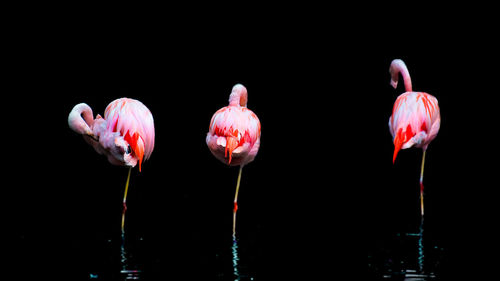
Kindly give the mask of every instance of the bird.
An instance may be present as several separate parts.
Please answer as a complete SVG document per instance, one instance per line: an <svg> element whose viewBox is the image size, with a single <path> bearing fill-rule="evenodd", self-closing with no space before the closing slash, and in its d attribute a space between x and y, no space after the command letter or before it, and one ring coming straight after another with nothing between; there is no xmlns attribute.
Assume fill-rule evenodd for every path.
<svg viewBox="0 0 500 281"><path fill-rule="evenodd" d="M236 187L233 209L233 238L236 234L236 215L238 208L237 203L242 170L245 165L253 161L257 154L260 147L261 125L259 119L256 114L247 108L247 104L248 96L246 87L241 84L237 84L233 86L229 99L229 105L220 109L212 116L206 138L207 145L212 154L219 160L225 164L231 166L239 166L239 170Z"/></svg>
<svg viewBox="0 0 500 281"><path fill-rule="evenodd" d="M68 117L68 124L71 129L77 133L82 135L86 142L90 144L99 154L105 155L110 163L114 165L129 167L128 172L123 201L122 221L121 228L124 234L125 215L127 208L126 202L131 171L138 163L139 167L139 172L141 172L142 166L142 162L150 158L155 145L155 135L154 120L151 111L141 102L137 100L129 98L120 98L111 102L105 109L104 118L98 114L94 120L93 116L93 112L89 105L85 103L80 103L74 106Z"/></svg>
<svg viewBox="0 0 500 281"><path fill-rule="evenodd" d="M424 191L423 180L426 151L431 141L437 136L441 124L440 110L437 99L433 96L424 92L414 92L412 89L412 84L409 72L404 62L400 59L395 59L391 62L389 70L391 77L390 85L396 89L398 84L399 74L402 75L406 92L398 96L393 107L392 114L389 119L389 129L392 136L394 145L393 162L394 165L398 152L402 149L413 147L421 148L423 152L421 164L421 170L419 182L420 184L420 202L421 216L424 217Z"/></svg>

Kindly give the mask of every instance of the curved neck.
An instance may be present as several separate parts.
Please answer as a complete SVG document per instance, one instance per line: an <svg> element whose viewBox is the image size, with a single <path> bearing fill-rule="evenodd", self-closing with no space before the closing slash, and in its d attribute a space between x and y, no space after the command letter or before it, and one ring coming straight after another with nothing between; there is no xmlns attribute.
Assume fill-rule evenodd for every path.
<svg viewBox="0 0 500 281"><path fill-rule="evenodd" d="M246 107L247 103L248 95L247 97L247 92L246 88L242 85L240 84L236 84L232 89L232 91L229 98L229 105L234 106L241 105L239 106Z"/></svg>
<svg viewBox="0 0 500 281"><path fill-rule="evenodd" d="M68 119L68 123L71 129L72 129L78 133L83 134L92 134L90 127L91 128L94 122L93 114L92 110L88 105L84 103L80 103L73 108L69 115Z"/></svg>
<svg viewBox="0 0 500 281"><path fill-rule="evenodd" d="M411 92L412 90L412 85L410 76L407 68L405 64L402 60L398 59L396 59L391 62L389 73L390 71L391 77L391 84L395 89L397 86L400 72L402 76L404 81L405 89L406 92Z"/></svg>

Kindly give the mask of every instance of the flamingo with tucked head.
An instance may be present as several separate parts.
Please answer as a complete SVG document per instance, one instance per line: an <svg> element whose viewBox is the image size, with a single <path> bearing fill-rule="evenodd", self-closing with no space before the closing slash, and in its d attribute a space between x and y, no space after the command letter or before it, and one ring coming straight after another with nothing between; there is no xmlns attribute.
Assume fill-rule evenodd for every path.
<svg viewBox="0 0 500 281"><path fill-rule="evenodd" d="M396 59L391 62L389 71L391 76L391 84L395 89L398 83L399 73L402 75L404 82L406 92L400 95L396 100L394 104L392 114L389 120L389 127L394 143L393 163L395 162L398 152L402 149L406 149L413 146L423 149L423 153L421 165L420 183L421 215L424 216L424 200L423 202L424 190L423 181L425 157L427 148L430 143L436 136L440 127L440 111L437 99L433 96L424 92L416 92L412 91L412 85L410 76L407 68L404 62L400 59Z"/></svg>
<svg viewBox="0 0 500 281"><path fill-rule="evenodd" d="M73 108L68 117L68 123L70 128L84 137L85 141L89 143L99 154L104 154L110 163L114 165L125 166L129 167L123 201L122 226L122 233L124 229L125 213L127 208L126 201L131 170L134 167L139 163L139 171L141 171L142 162L150 157L154 147L155 135L154 122L153 117L149 109L140 101L128 98L120 98L110 103L105 110L104 119L98 114L94 120L92 110L87 104L83 103L78 104Z"/></svg>
<svg viewBox="0 0 500 281"><path fill-rule="evenodd" d="M206 143L214 156L225 164L231 166L240 166L239 170L234 201L233 214L233 236L235 236L236 220L236 213L238 209L237 202L242 170L243 166L253 161L259 149L260 145L261 126L258 118L251 110L247 108L247 101L248 99L247 90L242 84L236 84L232 89L229 99L229 105L218 110L212 117L206 139Z"/></svg>

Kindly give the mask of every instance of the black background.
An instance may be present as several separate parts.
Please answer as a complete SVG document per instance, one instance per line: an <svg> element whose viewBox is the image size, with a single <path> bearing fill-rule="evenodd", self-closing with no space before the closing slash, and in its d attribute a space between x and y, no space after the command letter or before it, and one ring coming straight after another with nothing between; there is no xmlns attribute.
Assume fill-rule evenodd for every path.
<svg viewBox="0 0 500 281"><path fill-rule="evenodd" d="M204 143L210 119L215 110L225 106L232 86L238 82L248 87L248 107L257 114L262 124L261 148L254 162L243 168L239 216L241 238L256 241L258 252L255 267L260 280L282 275L329 276L348 271L337 260L365 269L366 250L373 249L384 236L410 230L418 223L418 182L421 154L419 149L401 150L395 165L391 164L393 148L387 124L395 98L404 91L401 84L396 91L389 86L389 65L393 58L402 58L408 66L415 91L425 91L437 97L441 108L441 130L428 149L425 174L427 226L445 249L443 275L452 274L458 269L489 270L486 255L493 246L492 231L495 221L495 183L491 181L495 148L495 100L495 48L482 26L452 25L387 31L369 26L347 29L344 22L320 17L312 21L294 17L264 25L254 17L243 26L224 23L213 25L155 18L125 21L97 21L84 17L74 21L70 13L66 17L12 22L6 51L3 150L6 166L2 194L6 232L13 237L3 241L19 278L51 272L52 277L88 278L88 273L101 270L118 260L117 246L102 242L118 238L122 196L127 169L110 165L67 126L67 116L74 105L83 101L92 107L94 114L102 113L109 102L123 96L141 100L152 112L155 120L156 142L152 157L143 164L143 172L132 171L127 225L135 225L130 235L144 238L143 250L149 261L144 269L152 276L175 276L176 280L213 277L213 249L221 247L230 232L232 200L238 169L226 167L212 156ZM360 271L353 271L347 274L359 277Z"/></svg>

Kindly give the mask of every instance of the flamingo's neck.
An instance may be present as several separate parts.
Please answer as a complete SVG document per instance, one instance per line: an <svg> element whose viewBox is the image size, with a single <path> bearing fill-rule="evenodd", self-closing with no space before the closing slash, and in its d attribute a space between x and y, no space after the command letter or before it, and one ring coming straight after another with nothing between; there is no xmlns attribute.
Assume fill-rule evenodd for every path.
<svg viewBox="0 0 500 281"><path fill-rule="evenodd" d="M395 88L397 87L399 76L400 72L402 76L404 81L405 89L406 92L412 92L412 84L408 69L403 61L399 59L396 59L391 62L390 68L391 80L391 85Z"/></svg>
<svg viewBox="0 0 500 281"><path fill-rule="evenodd" d="M242 85L240 84L236 84L232 89L232 91L229 98L229 105L234 106L241 105L239 106L246 107L247 103L248 95L247 97L247 92L246 88Z"/></svg>
<svg viewBox="0 0 500 281"><path fill-rule="evenodd" d="M84 103L79 103L81 104L76 105L70 113L68 118L68 122L71 129L78 133L82 134L93 135L91 130L94 122L93 113L91 109L88 105Z"/></svg>

